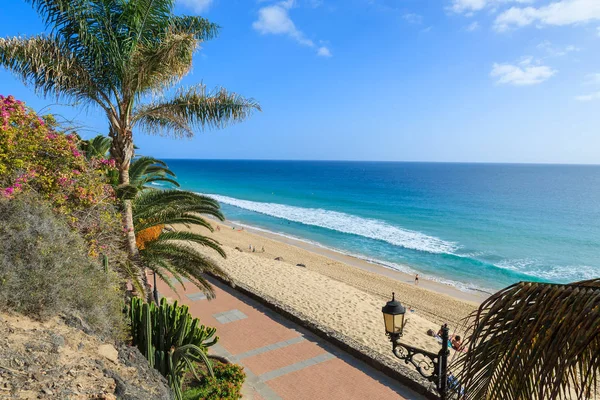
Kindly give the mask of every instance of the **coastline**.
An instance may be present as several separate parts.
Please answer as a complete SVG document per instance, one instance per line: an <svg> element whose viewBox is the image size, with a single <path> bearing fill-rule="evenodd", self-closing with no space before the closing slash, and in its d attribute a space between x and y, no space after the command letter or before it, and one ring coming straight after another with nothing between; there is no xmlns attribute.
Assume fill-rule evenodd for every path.
<svg viewBox="0 0 600 400"><path fill-rule="evenodd" d="M421 282L419 286L415 286L413 277L358 259L285 237L256 230L229 222L223 223L210 220L215 230L212 234L203 229L193 229L220 242L228 257L222 260L210 248L196 247L200 252L215 261L229 277L234 285L240 285L267 299L273 299L306 319L346 336L384 356L389 356L389 340L384 336L381 308L390 298L392 291L407 308L406 324L404 339L407 343L435 352L439 350L439 343L426 332L431 329L437 332L441 324L448 323L452 334L463 335L465 328L464 318L476 309L483 298L469 297L457 289L434 282ZM250 250L250 244L255 248L255 253ZM186 229L178 225L175 229Z"/></svg>
<svg viewBox="0 0 600 400"><path fill-rule="evenodd" d="M328 258L335 261L370 272L385 276L403 283L414 285L414 275L388 267L383 264L322 246L281 234L261 229L245 224L228 221L220 224L230 227L243 227L247 232L296 247ZM462 290L451 285L423 277L420 273L418 288L429 290L441 294L447 295L456 299L463 301L479 304L493 293L480 290L470 289Z"/></svg>

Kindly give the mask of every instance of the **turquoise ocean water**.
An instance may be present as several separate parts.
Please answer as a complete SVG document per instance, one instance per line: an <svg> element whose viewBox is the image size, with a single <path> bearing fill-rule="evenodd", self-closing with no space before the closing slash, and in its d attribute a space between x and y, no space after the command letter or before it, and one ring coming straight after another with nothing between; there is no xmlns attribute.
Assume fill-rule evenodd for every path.
<svg viewBox="0 0 600 400"><path fill-rule="evenodd" d="M547 281L563 283L600 276L600 166L423 163L203 160L167 160L183 188L212 196L220 201L226 217L230 220L301 239L380 263L399 270L422 275L463 288L498 289L521 280Z"/></svg>

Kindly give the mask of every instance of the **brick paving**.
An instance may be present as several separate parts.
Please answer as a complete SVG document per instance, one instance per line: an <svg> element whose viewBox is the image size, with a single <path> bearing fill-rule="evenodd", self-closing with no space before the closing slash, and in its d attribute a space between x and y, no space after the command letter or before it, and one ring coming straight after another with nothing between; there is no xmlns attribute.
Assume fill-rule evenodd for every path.
<svg viewBox="0 0 600 400"><path fill-rule="evenodd" d="M209 302L190 282L184 282L185 288L178 282L174 281L180 297L160 281L158 287L160 295L188 305L193 316L199 318L202 324L217 328L219 343L211 348L211 352L243 366L247 376L243 392L245 400L315 400L416 399L421 400L425 398L372 368L235 290L217 281L210 279L215 289L216 299Z"/></svg>

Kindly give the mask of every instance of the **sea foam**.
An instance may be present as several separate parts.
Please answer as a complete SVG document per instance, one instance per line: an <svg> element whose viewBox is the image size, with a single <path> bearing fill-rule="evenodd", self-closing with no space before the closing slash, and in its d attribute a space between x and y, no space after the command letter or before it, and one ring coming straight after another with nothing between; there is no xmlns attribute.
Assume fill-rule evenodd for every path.
<svg viewBox="0 0 600 400"><path fill-rule="evenodd" d="M457 244L415 231L394 226L380 220L360 217L340 212L317 208L306 208L273 203L255 202L214 194L206 194L219 202L266 215L290 221L324 228L348 234L352 234L376 240L380 240L404 248L438 254L452 254L457 248Z"/></svg>

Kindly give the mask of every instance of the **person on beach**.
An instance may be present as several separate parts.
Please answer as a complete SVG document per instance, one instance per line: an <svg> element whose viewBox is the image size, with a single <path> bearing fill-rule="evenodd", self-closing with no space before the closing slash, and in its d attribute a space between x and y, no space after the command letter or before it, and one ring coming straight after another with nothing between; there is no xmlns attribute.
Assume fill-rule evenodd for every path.
<svg viewBox="0 0 600 400"><path fill-rule="evenodd" d="M219 225L217 225L217 231L220 231L221 230Z"/></svg>
<svg viewBox="0 0 600 400"><path fill-rule="evenodd" d="M419 283L419 274L416 274L415 277L415 285L418 285Z"/></svg>
<svg viewBox="0 0 600 400"><path fill-rule="evenodd" d="M252 246L253 248L252 244L249 244L249 251L252 251Z"/></svg>
<svg viewBox="0 0 600 400"><path fill-rule="evenodd" d="M452 340L451 343L453 349L458 351L462 351L462 341L460 336L456 335Z"/></svg>
<svg viewBox="0 0 600 400"><path fill-rule="evenodd" d="M261 251L263 254L265 251L265 249L263 245Z"/></svg>

